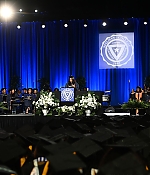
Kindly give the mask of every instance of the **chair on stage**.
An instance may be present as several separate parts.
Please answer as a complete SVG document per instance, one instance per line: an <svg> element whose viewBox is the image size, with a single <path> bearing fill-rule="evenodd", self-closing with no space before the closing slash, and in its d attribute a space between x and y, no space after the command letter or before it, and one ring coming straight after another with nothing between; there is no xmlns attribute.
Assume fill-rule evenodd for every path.
<svg viewBox="0 0 150 175"><path fill-rule="evenodd" d="M12 109L12 114L23 113L23 100L22 102L21 98L16 98L12 101L11 105Z"/></svg>

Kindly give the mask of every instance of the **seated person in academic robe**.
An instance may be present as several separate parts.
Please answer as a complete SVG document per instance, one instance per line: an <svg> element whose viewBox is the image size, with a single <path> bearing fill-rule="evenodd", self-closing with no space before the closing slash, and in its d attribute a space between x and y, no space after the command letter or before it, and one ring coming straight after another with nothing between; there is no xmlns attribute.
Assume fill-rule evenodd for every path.
<svg viewBox="0 0 150 175"><path fill-rule="evenodd" d="M37 101L39 99L40 95L40 93L36 87L35 89L33 89L32 99L33 101Z"/></svg>
<svg viewBox="0 0 150 175"><path fill-rule="evenodd" d="M9 110L12 111L12 105L15 100L16 96L16 94L15 89L11 88L13 89L9 90L9 94L7 96L7 102Z"/></svg>
<svg viewBox="0 0 150 175"><path fill-rule="evenodd" d="M75 88L75 90L79 91L79 85L76 81L73 76L69 76L69 79L65 86L66 88L71 87Z"/></svg>
<svg viewBox="0 0 150 175"><path fill-rule="evenodd" d="M7 103L7 97L6 88L2 88L1 91L0 98L0 102Z"/></svg>
<svg viewBox="0 0 150 175"><path fill-rule="evenodd" d="M40 93L36 87L35 89L33 89L32 99L32 103L34 100L35 102L38 101L39 97L40 97ZM33 113L35 113L35 105L32 104Z"/></svg>
<svg viewBox="0 0 150 175"><path fill-rule="evenodd" d="M140 86L137 86L135 94L135 98L137 101L141 101L142 99L142 90Z"/></svg>
<svg viewBox="0 0 150 175"><path fill-rule="evenodd" d="M147 89L144 89L142 93L142 101L148 102L149 100L149 96L147 92Z"/></svg>
<svg viewBox="0 0 150 175"><path fill-rule="evenodd" d="M23 99L25 94L27 94L27 88L23 88L22 91L22 99Z"/></svg>
<svg viewBox="0 0 150 175"><path fill-rule="evenodd" d="M133 100L131 101L135 100L135 92L133 88L130 94L130 100Z"/></svg>
<svg viewBox="0 0 150 175"><path fill-rule="evenodd" d="M24 106L26 114L31 113L32 113L32 101L33 103L32 96L32 88L28 88L27 94L24 94Z"/></svg>
<svg viewBox="0 0 150 175"><path fill-rule="evenodd" d="M147 94L150 101L150 87L147 87Z"/></svg>

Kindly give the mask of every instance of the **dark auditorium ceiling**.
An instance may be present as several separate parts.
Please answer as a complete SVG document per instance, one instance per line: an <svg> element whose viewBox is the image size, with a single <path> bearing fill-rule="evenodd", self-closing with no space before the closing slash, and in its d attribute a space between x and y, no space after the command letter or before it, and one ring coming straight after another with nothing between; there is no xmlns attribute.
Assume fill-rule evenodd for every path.
<svg viewBox="0 0 150 175"><path fill-rule="evenodd" d="M24 11L24 16L23 14L22 20L59 20L67 19L65 20L72 19L98 19L109 18L113 18L140 17L149 17L150 12L148 2L150 1L146 0L93 0L7 0L1 0L0 2L4 1L6 2L10 2L14 5L16 9L22 8ZM34 10L36 8L40 11L35 16ZM20 18L19 16L16 18Z"/></svg>

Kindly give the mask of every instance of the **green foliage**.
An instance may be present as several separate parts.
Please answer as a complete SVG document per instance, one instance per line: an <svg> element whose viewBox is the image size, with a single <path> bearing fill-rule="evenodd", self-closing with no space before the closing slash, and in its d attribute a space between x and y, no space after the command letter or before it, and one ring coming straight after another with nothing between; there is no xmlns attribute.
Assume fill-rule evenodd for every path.
<svg viewBox="0 0 150 175"><path fill-rule="evenodd" d="M147 86L145 87L150 87L150 75L146 77L144 81L144 84Z"/></svg>
<svg viewBox="0 0 150 175"><path fill-rule="evenodd" d="M86 80L83 76L79 76L76 80L79 85L80 90L83 90L86 86Z"/></svg>
<svg viewBox="0 0 150 175"><path fill-rule="evenodd" d="M129 100L129 101L123 104L122 105L122 109L130 109L128 108L134 109L147 108L149 108L150 107L150 103L143 102L143 101L140 102L136 100L131 101L133 100Z"/></svg>
<svg viewBox="0 0 150 175"><path fill-rule="evenodd" d="M12 89L19 89L21 86L21 78L19 76L15 75L10 78L9 88Z"/></svg>
<svg viewBox="0 0 150 175"><path fill-rule="evenodd" d="M45 90L45 91L49 89L50 85L49 79L48 81L45 77L42 78L38 80L40 90Z"/></svg>
<svg viewBox="0 0 150 175"><path fill-rule="evenodd" d="M6 104L2 102L0 102L0 108L4 110L8 110L7 104Z"/></svg>

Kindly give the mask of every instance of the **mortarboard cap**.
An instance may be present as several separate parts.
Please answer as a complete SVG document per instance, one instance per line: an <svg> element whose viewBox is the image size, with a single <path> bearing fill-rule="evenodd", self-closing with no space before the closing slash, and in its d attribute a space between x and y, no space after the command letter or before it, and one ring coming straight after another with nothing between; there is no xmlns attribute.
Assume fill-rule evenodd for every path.
<svg viewBox="0 0 150 175"><path fill-rule="evenodd" d="M79 153L86 158L87 157L88 157L96 153L101 150L103 149L97 144L93 141L89 139L86 137L84 138L83 138L73 143L72 146L74 147L74 151Z"/></svg>
<svg viewBox="0 0 150 175"><path fill-rule="evenodd" d="M48 151L51 155L60 154L63 152L64 153L73 153L75 149L74 148L72 145L67 142L63 141L56 144L43 146L45 147L43 148Z"/></svg>
<svg viewBox="0 0 150 175"><path fill-rule="evenodd" d="M15 141L12 139L8 139L5 141L0 143L0 161L1 163L5 163L13 160L14 159L15 159L25 154L26 152L26 150L22 147Z"/></svg>
<svg viewBox="0 0 150 175"><path fill-rule="evenodd" d="M148 144L139 138L140 137L134 136L129 136L131 137L127 137L118 141L113 145L111 146L116 147L122 147L131 148L132 151L136 152L140 150L142 150L147 147L148 147Z"/></svg>
<svg viewBox="0 0 150 175"><path fill-rule="evenodd" d="M77 155L71 154L62 153L60 154L61 153L54 155L48 155L47 158L50 162L50 167L53 172L58 173L69 171L69 170L74 171L79 169L80 168L86 168L86 165ZM73 174L72 172L71 174Z"/></svg>
<svg viewBox="0 0 150 175"><path fill-rule="evenodd" d="M79 132L75 130L71 127L67 127L66 130L66 132L65 132L67 136L71 138L72 139L79 139L83 137L83 136L84 135Z"/></svg>
<svg viewBox="0 0 150 175"><path fill-rule="evenodd" d="M9 175L14 174L12 175L17 175L17 172L9 168L8 166L0 165L0 174L3 175Z"/></svg>
<svg viewBox="0 0 150 175"><path fill-rule="evenodd" d="M74 129L82 133L91 132L92 129L86 124L85 123L77 122L76 121L76 126L75 124Z"/></svg>
<svg viewBox="0 0 150 175"><path fill-rule="evenodd" d="M113 138L113 134L109 132L102 133L98 132L96 132L90 136L88 137L93 140L101 143L109 140Z"/></svg>
<svg viewBox="0 0 150 175"><path fill-rule="evenodd" d="M39 125L40 128L38 132L37 133L41 135L45 135L50 136L52 132L52 131L48 125L47 124L41 127Z"/></svg>
<svg viewBox="0 0 150 175"><path fill-rule="evenodd" d="M13 133L9 133L4 130L0 128L0 140L5 140L5 139L13 137L15 135Z"/></svg>
<svg viewBox="0 0 150 175"><path fill-rule="evenodd" d="M62 121L60 119L52 118L51 118L48 123L47 123L50 128L50 129L55 130L53 129L57 129L61 127L62 127Z"/></svg>
<svg viewBox="0 0 150 175"><path fill-rule="evenodd" d="M127 152L129 153L122 155L119 157L102 166L99 167L99 174L104 175L114 174L115 175L128 175L126 174L135 175L146 175L150 172L146 170L146 164L143 163L143 160L142 160L136 155L131 152Z"/></svg>
<svg viewBox="0 0 150 175"><path fill-rule="evenodd" d="M28 125L25 125L21 127L15 131L15 134L21 135L25 137L30 136L34 134L35 134L35 132L32 126L31 126L27 124Z"/></svg>
<svg viewBox="0 0 150 175"><path fill-rule="evenodd" d="M74 78L74 76L72 75L70 75L69 78Z"/></svg>

